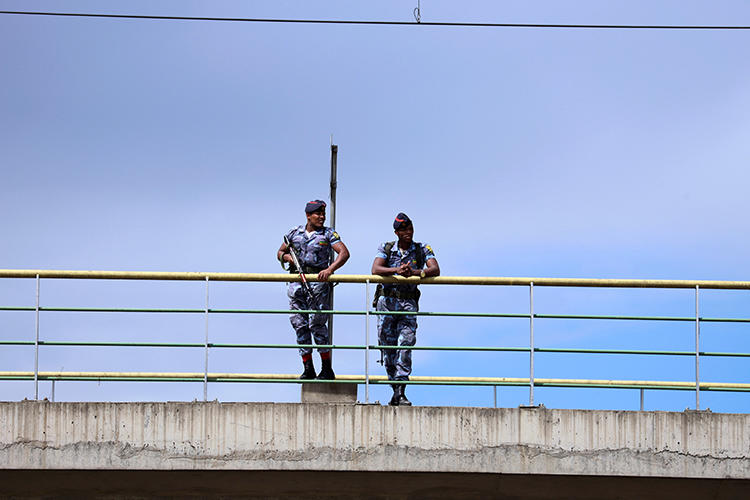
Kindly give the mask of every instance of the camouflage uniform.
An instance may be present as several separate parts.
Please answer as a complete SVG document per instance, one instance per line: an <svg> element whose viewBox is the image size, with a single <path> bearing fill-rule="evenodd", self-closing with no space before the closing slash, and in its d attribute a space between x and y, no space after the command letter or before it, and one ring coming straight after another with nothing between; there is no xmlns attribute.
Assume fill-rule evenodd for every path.
<svg viewBox="0 0 750 500"><path fill-rule="evenodd" d="M416 341L417 315L378 315L378 335L379 345L400 346L414 346ZM416 284L383 284L383 294L378 299L376 306L376 311L409 311L418 312L418 290ZM398 267L405 262L409 262L412 269L419 271L429 259L436 259L431 246L413 241L410 247L404 254L395 242L390 250L386 252L386 242L378 248L377 257L385 259L385 267ZM388 349L384 351L384 357L386 370L389 380L408 380L412 367L411 349L403 350ZM421 245L424 257L422 267L418 267L419 262L417 245ZM398 293L413 297L407 298L400 298L394 295Z"/></svg>
<svg viewBox="0 0 750 500"><path fill-rule="evenodd" d="M308 238L304 224L291 229L286 235L294 248L306 273L315 274L329 266L333 251L331 246L341 241L339 235L333 229L326 227L314 232ZM330 343L327 326L328 314L320 314L298 313L290 315L290 321L296 332L297 344L312 344L312 337L317 345ZM313 303L307 296L300 282L289 282L287 293L291 310L312 310L316 309L329 310L331 284L326 282L309 282L317 303ZM299 348L299 354L305 356L312 352L312 348ZM331 350L327 348L320 348L319 352L323 353Z"/></svg>

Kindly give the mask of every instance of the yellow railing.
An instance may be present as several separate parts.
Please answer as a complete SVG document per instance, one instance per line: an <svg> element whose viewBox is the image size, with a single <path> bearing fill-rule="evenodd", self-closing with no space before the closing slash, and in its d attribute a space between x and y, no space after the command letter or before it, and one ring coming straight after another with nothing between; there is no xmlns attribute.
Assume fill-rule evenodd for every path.
<svg viewBox="0 0 750 500"><path fill-rule="evenodd" d="M750 290L750 281L668 280L553 278L497 277L439 277L423 279L366 275L332 275L330 282L366 284L365 297L369 297L369 284L379 283L410 282L426 285L459 285L520 286L529 288L529 312L520 314L420 312L419 315L442 316L512 317L529 319L529 348L416 347L412 349L512 351L529 352L529 378L497 377L436 377L412 376L408 384L451 385L529 386L529 405L534 403L534 387L593 387L651 389L694 390L696 394L696 408L700 407L699 395L702 390L743 392L750 391L750 383L700 382L700 358L707 356L732 356L750 359L750 353L708 353L700 350L700 323L705 322L729 322L750 323L748 318L706 318L699 315L699 293L701 289ZM38 286L41 279L204 281L208 292L209 283L218 281L277 282L300 281L298 276L285 273L244 273L48 270L27 270L1 269L0 278L29 278L37 280L37 303L35 308L0 307L0 310L17 310L36 311L36 341L0 341L0 345L35 345L35 371L0 371L0 380L34 380L37 399L39 380L123 380L162 381L203 381L205 398L208 382L250 382L301 383L294 374L208 373L208 350L220 347L290 348L298 346L265 344L229 345L216 344L208 342L208 330L204 344L109 343L101 342L44 342L39 335L39 314L46 311L147 312L189 312L210 314L228 312L287 314L289 310L221 310L208 308L195 310L62 308L40 307ZM542 349L534 345L534 320L542 318L611 319L688 321L695 323L695 353L672 351L640 351L577 349ZM643 288L666 289L694 289L696 313L694 318L563 315L542 315L534 312L534 286L558 287ZM38 371L38 348L46 345L88 345L180 347L203 347L207 352L204 372L60 372ZM616 380L539 378L534 376L534 354L544 352L677 355L695 357L695 381ZM381 348L369 343L369 315L385 314L368 308L361 311L322 311L328 314L357 314L367 317L365 345L352 346L332 345L332 349L362 349L366 351ZM336 383L362 383L368 391L369 384L388 384L384 376L370 375L366 360L364 375L338 375ZM307 275L308 281L317 281L317 275ZM321 383L316 380L303 383Z"/></svg>
<svg viewBox="0 0 750 500"><path fill-rule="evenodd" d="M420 279L419 277L385 277L373 275L335 275L331 276L330 281L340 283L386 283L407 282L424 284L513 286L528 286L532 284L537 286L573 287L632 288L654 288L659 289L674 288L693 289L697 287L704 289L713 289L750 290L750 281L685 280L625 279L553 278L514 277L476 277L444 276ZM0 269L0 278L37 278L76 279L166 280L187 281L233 281L256 282L281 282L300 281L298 276L285 273L239 273L193 272L63 270L32 270ZM307 281L317 281L317 275L306 274Z"/></svg>

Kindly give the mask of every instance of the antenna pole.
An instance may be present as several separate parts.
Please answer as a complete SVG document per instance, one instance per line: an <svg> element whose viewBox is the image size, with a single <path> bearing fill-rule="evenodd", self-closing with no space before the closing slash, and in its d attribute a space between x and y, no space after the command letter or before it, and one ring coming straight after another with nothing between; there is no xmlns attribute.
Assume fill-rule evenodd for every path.
<svg viewBox="0 0 750 500"><path fill-rule="evenodd" d="M337 158L338 146L333 143L333 135L331 135L330 154L331 171L330 176L330 192L331 210L330 227L335 229L336 223L336 201L337 179ZM333 327L334 317L332 313L328 319L328 326L329 342L333 345ZM331 285L330 294L330 304L331 310L334 310L334 289ZM331 351L331 357L333 357L333 348ZM333 252L330 257L333 258Z"/></svg>

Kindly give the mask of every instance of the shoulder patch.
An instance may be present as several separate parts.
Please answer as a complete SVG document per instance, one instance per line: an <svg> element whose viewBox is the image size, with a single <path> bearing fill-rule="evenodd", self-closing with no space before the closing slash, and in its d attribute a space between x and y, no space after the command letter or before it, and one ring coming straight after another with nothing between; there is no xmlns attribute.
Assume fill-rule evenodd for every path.
<svg viewBox="0 0 750 500"><path fill-rule="evenodd" d="M332 236L333 239L340 239L340 238L339 234L335 231L333 231Z"/></svg>
<svg viewBox="0 0 750 500"><path fill-rule="evenodd" d="M430 245L426 245L425 248L429 253L434 253L434 252Z"/></svg>

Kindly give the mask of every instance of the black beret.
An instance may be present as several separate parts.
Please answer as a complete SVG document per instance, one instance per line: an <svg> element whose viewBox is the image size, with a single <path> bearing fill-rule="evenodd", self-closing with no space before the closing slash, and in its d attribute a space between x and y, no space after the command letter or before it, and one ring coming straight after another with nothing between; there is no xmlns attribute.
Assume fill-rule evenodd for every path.
<svg viewBox="0 0 750 500"><path fill-rule="evenodd" d="M315 200L308 202L305 207L305 212L309 214L318 210L321 208L325 208L326 207L326 203L324 201L320 200Z"/></svg>
<svg viewBox="0 0 750 500"><path fill-rule="evenodd" d="M393 226L396 230L400 229L401 227L411 225L412 223L411 219L407 215L402 212L399 212L394 221Z"/></svg>

